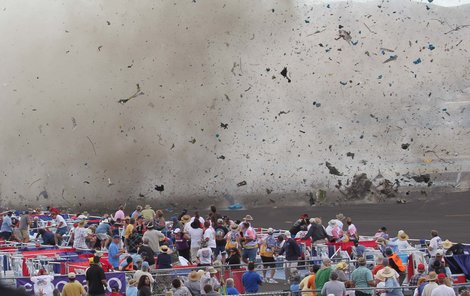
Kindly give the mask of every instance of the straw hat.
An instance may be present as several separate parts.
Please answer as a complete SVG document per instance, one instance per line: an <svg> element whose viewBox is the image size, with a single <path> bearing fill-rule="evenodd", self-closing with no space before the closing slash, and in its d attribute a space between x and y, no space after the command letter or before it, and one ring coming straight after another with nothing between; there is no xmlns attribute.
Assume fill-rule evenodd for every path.
<svg viewBox="0 0 470 296"><path fill-rule="evenodd" d="M234 223L232 225L231 223L230 229L233 230L238 230L239 226L238 224Z"/></svg>
<svg viewBox="0 0 470 296"><path fill-rule="evenodd" d="M402 241L406 241L410 238L409 237L403 230L399 230L397 235L398 239Z"/></svg>
<svg viewBox="0 0 470 296"><path fill-rule="evenodd" d="M82 226L81 227L85 226L86 222L85 220L81 220L80 222L79 220L78 226Z"/></svg>
<svg viewBox="0 0 470 296"><path fill-rule="evenodd" d="M437 280L437 276L436 272L431 272L428 274L427 281L435 281Z"/></svg>
<svg viewBox="0 0 470 296"><path fill-rule="evenodd" d="M188 276L188 279L191 281L199 281L201 278L203 273L199 273L195 271L191 271Z"/></svg>
<svg viewBox="0 0 470 296"><path fill-rule="evenodd" d="M186 214L187 215L183 215L181 218L181 221L184 223L186 223L190 221L191 220L191 216Z"/></svg>
<svg viewBox="0 0 470 296"><path fill-rule="evenodd" d="M328 223L329 226L336 226L337 224L335 220L330 220Z"/></svg>
<svg viewBox="0 0 470 296"><path fill-rule="evenodd" d="M145 205L145 209L151 209L151 206L149 205Z"/></svg>
<svg viewBox="0 0 470 296"><path fill-rule="evenodd" d="M128 283L129 285L130 286L135 287L137 285L137 281L134 279L130 279Z"/></svg>
<svg viewBox="0 0 470 296"><path fill-rule="evenodd" d="M344 270L347 269L348 265L346 262L342 261L337 264L336 265L336 269L340 270Z"/></svg>
<svg viewBox="0 0 470 296"><path fill-rule="evenodd" d="M395 271L391 267L387 266L385 267L381 270L381 276L383 276L385 278L390 278L395 276Z"/></svg>
<svg viewBox="0 0 470 296"><path fill-rule="evenodd" d="M273 234L274 233L274 229L272 228L268 228L267 233L269 234Z"/></svg>
<svg viewBox="0 0 470 296"><path fill-rule="evenodd" d="M207 270L210 274L215 274L219 272L214 268L214 267L210 266Z"/></svg>
<svg viewBox="0 0 470 296"><path fill-rule="evenodd" d="M252 216L248 214L248 216L247 214L244 218L245 221L253 221L254 220Z"/></svg>
<svg viewBox="0 0 470 296"><path fill-rule="evenodd" d="M382 270L384 269L382 269L378 271L375 276L374 276L376 280L383 281L385 280L384 276L382 274Z"/></svg>
<svg viewBox="0 0 470 296"><path fill-rule="evenodd" d="M168 246L164 245L160 247L160 251L164 253L168 253L169 249Z"/></svg>
<svg viewBox="0 0 470 296"><path fill-rule="evenodd" d="M450 249L453 245L453 243L451 241L447 240L446 240L442 243L442 247L447 250L448 249Z"/></svg>
<svg viewBox="0 0 470 296"><path fill-rule="evenodd" d="M345 219L346 217L341 213L340 213L336 215L336 218L341 221Z"/></svg>

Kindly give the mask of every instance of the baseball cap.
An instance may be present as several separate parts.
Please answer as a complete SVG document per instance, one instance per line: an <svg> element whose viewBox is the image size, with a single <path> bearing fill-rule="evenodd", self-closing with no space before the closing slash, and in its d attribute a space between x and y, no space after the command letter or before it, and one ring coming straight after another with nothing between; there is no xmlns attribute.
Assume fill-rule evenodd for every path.
<svg viewBox="0 0 470 296"><path fill-rule="evenodd" d="M223 223L224 221L224 220L219 218L217 221L217 223Z"/></svg>
<svg viewBox="0 0 470 296"><path fill-rule="evenodd" d="M274 230L273 228L268 228L267 233L269 234L273 234Z"/></svg>
<svg viewBox="0 0 470 296"><path fill-rule="evenodd" d="M75 279L76 278L76 274L74 272L70 272L69 274L68 272L68 278L71 279Z"/></svg>
<svg viewBox="0 0 470 296"><path fill-rule="evenodd" d="M114 234L113 239L120 239L120 236L119 235L115 235Z"/></svg>
<svg viewBox="0 0 470 296"><path fill-rule="evenodd" d="M181 229L180 228L176 228L174 231L175 235L176 234L181 232Z"/></svg>
<svg viewBox="0 0 470 296"><path fill-rule="evenodd" d="M423 263L419 263L421 264L418 264L418 270L422 271L425 270L425 265Z"/></svg>
<svg viewBox="0 0 470 296"><path fill-rule="evenodd" d="M149 268L149 263L146 261L145 260L142 264L142 268Z"/></svg>
<svg viewBox="0 0 470 296"><path fill-rule="evenodd" d="M439 273L438 275L438 279L445 279L446 277L447 276L443 273Z"/></svg>

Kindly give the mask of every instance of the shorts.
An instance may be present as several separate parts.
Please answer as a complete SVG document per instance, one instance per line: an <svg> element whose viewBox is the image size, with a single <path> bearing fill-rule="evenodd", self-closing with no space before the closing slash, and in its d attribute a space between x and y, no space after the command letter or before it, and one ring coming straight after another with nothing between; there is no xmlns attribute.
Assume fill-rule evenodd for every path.
<svg viewBox="0 0 470 296"><path fill-rule="evenodd" d="M261 259L263 263L263 266L267 268L275 268L276 266L276 262L274 258L275 257L271 257L261 256Z"/></svg>
<svg viewBox="0 0 470 296"><path fill-rule="evenodd" d="M216 246L215 250L214 248L214 254L216 258L219 254L226 252L225 251L225 245L220 245L222 246Z"/></svg>
<svg viewBox="0 0 470 296"><path fill-rule="evenodd" d="M96 236L100 241L107 240L109 237L109 235L105 233L97 233Z"/></svg>
<svg viewBox="0 0 470 296"><path fill-rule="evenodd" d="M247 259L251 262L255 262L257 253L257 248L253 248L249 249L244 248L243 251L242 257L243 259Z"/></svg>
<svg viewBox="0 0 470 296"><path fill-rule="evenodd" d="M56 234L63 235L65 235L67 232L68 228L66 227L60 227L62 228L58 228L56 231Z"/></svg>
<svg viewBox="0 0 470 296"><path fill-rule="evenodd" d="M23 241L24 240L28 239L29 241L29 231L26 229L22 229L24 230L20 230Z"/></svg>

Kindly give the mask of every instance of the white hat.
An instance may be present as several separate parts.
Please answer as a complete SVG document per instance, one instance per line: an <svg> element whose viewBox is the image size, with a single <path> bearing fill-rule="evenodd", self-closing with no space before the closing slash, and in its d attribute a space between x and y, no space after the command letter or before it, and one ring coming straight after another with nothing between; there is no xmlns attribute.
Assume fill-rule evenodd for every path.
<svg viewBox="0 0 470 296"><path fill-rule="evenodd" d="M286 230L284 234L285 236L290 238L291 236L291 235L290 231L288 231Z"/></svg>
<svg viewBox="0 0 470 296"><path fill-rule="evenodd" d="M70 272L69 274L68 272L68 278L71 279L75 279L76 278L76 274L74 272Z"/></svg>
<svg viewBox="0 0 470 296"><path fill-rule="evenodd" d="M174 231L175 235L176 234L181 232L181 229L180 228L176 228Z"/></svg>
<svg viewBox="0 0 470 296"><path fill-rule="evenodd" d="M272 234L274 231L274 229L272 228L268 228L267 232L268 234Z"/></svg>

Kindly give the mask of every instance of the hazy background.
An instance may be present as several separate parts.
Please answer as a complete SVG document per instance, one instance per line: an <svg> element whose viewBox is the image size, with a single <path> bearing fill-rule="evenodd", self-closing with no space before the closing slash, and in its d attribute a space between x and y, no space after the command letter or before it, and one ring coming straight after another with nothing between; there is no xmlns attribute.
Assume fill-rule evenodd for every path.
<svg viewBox="0 0 470 296"><path fill-rule="evenodd" d="M6 0L0 4L0 83L1 87L0 130L1 205L33 206L54 204L75 207L106 206L112 208L125 200L162 206L166 204L237 201L257 195L260 202L287 195L306 201L305 195L320 188L334 191L338 178L345 183L355 174L363 172L372 178L380 173L391 180L405 174L433 173L435 187L444 186L461 190L469 187L460 173L470 171L470 111L470 77L469 60L470 6L444 7L409 1L350 2L197 0L159 1L32 1ZM337 38L340 24L352 37L351 43ZM136 93L136 83L144 93L122 105L118 101ZM344 176L329 175L325 160L335 166ZM156 192L153 186L164 184L164 192ZM285 66L291 83L280 74ZM383 64L391 55L398 55L397 60ZM347 152L355 153L354 158L345 156ZM401 144L410 144L408 149L402 149ZM247 185L237 186L243 180Z"/></svg>

